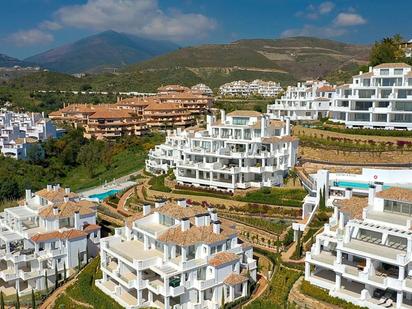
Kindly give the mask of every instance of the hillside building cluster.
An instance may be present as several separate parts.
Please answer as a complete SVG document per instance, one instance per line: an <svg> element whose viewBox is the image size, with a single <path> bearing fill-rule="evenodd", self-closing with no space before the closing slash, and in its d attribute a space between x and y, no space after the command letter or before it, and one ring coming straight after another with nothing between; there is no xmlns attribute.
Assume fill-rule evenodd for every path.
<svg viewBox="0 0 412 309"><path fill-rule="evenodd" d="M274 97L278 96L283 90L279 83L272 81L265 81L257 79L251 82L247 82L242 80L230 82L220 86L219 91L220 95L225 96L247 97L252 96Z"/></svg>
<svg viewBox="0 0 412 309"><path fill-rule="evenodd" d="M257 264L253 257L253 249L251 245L242 242L238 237L234 226L220 221L216 211L199 206L190 205L183 199L176 202L157 201L154 207L143 205L143 213L139 218L133 217L127 222L126 226L115 230L115 235L102 239L100 256L103 278L96 281L96 286L126 308L148 307L182 309L209 308L220 308L222 303L229 303L248 295L250 286L256 281Z"/></svg>
<svg viewBox="0 0 412 309"><path fill-rule="evenodd" d="M296 163L298 140L290 135L290 123L288 118L283 121L270 120L268 115L253 111L236 111L226 114L222 109L219 121L215 116L207 116L207 125L205 129L199 128L179 129L168 132L165 143L157 146L150 151L146 163L146 171L155 174L167 173L168 169L173 169L178 184L231 191L253 187L267 187L281 185L283 182L283 178Z"/></svg>
<svg viewBox="0 0 412 309"><path fill-rule="evenodd" d="M273 118L279 119L286 116L295 121L298 120L315 120L327 117L331 108L334 95L336 90L334 86L325 81L314 81L310 80L303 83L299 83L295 86L288 86L285 92L280 99L276 99L275 103L268 105L267 109L268 113L272 115Z"/></svg>
<svg viewBox="0 0 412 309"><path fill-rule="evenodd" d="M43 291L47 287L52 287L55 283L57 274L59 281L63 279L66 273L67 278L80 263L87 263L87 256L92 257L99 253L100 231L100 226L96 225L97 204L80 199L79 195L73 192L68 188L63 188L58 185L54 186L48 185L45 189L32 193L31 190L26 190L25 199L19 202L19 206L7 208L0 214L0 289L6 297L17 293L21 295L29 294L33 291Z"/></svg>
<svg viewBox="0 0 412 309"><path fill-rule="evenodd" d="M184 128L193 126L200 117L208 112L213 102L213 98L209 96L202 94L197 90L192 90L189 88L178 85L169 85L160 87L157 95L148 97L119 98L115 104L102 104L98 105L86 104L74 104L68 105L57 111L50 113L49 117L56 121L64 123L69 123L75 126L82 126L85 131L85 137L89 138L104 139L113 138L130 135L142 135L148 130L160 130L164 131L171 128Z"/></svg>
<svg viewBox="0 0 412 309"><path fill-rule="evenodd" d="M0 152L5 156L17 159L26 159L30 149L33 145L46 140L49 138L57 138L57 133L56 126L47 118L45 118L43 114L37 113L18 113L6 110L7 109L0 109Z"/></svg>
<svg viewBox="0 0 412 309"><path fill-rule="evenodd" d="M293 120L315 120L327 116L334 122L344 124L349 128L412 130L412 67L404 63L385 63L369 68L368 73L361 72L357 75L353 76L351 84L345 84L337 87L321 82L308 82L288 88L284 96L273 104L268 105L268 112L272 118L277 119L286 115Z"/></svg>

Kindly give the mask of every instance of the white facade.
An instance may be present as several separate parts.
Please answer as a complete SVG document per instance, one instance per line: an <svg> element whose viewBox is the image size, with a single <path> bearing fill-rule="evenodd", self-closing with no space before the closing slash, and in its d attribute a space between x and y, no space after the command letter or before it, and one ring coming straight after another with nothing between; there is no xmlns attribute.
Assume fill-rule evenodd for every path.
<svg viewBox="0 0 412 309"><path fill-rule="evenodd" d="M325 81L307 81L303 83L299 83L295 86L289 86L284 94L281 98L276 100L274 104L268 105L267 112L275 119L279 119L284 116L288 116L292 120L316 120L325 117L327 117L331 108L333 98L336 88Z"/></svg>
<svg viewBox="0 0 412 309"><path fill-rule="evenodd" d="M255 80L249 83L245 81L242 80L238 81L234 81L220 86L219 91L222 96L243 96L245 97L253 95L259 95L265 97L275 97L283 91L279 83L273 81L269 81Z"/></svg>
<svg viewBox="0 0 412 309"><path fill-rule="evenodd" d="M0 150L3 155L12 157L16 159L25 159L27 156L27 152L31 145L40 141L44 141L50 138L56 138L56 126L48 118L44 118L43 114L33 113L15 113L10 111L4 110L0 110Z"/></svg>
<svg viewBox="0 0 412 309"><path fill-rule="evenodd" d="M369 187L368 197L354 197L350 189L346 190L344 196L334 199L333 204L336 210L329 224L325 224L324 231L316 237L316 243L312 246L311 251L306 253L305 268L305 279L315 285L329 290L330 295L341 298L361 306L372 308L412 308L412 190L394 187L385 190L381 182Z"/></svg>
<svg viewBox="0 0 412 309"><path fill-rule="evenodd" d="M68 276L78 264L79 258L85 263L87 249L90 256L97 255L100 237L100 228L96 223L96 205L91 202L80 200L77 194L70 192L69 188L48 185L47 188L32 194L31 190L26 190L26 197L20 206L7 208L0 215L0 289L6 296L10 295L31 293L32 289L37 292L46 289L45 277L47 273L49 289L54 286L56 267L60 281L64 276L64 267Z"/></svg>
<svg viewBox="0 0 412 309"><path fill-rule="evenodd" d="M146 170L155 174L166 173L170 168L174 169L177 182L181 184L232 191L246 188L279 185L283 184L283 178L291 167L295 165L297 153L298 140L290 135L290 120L282 121L270 120L267 115L251 111L234 111L227 115L221 109L221 119L217 122L216 117L208 116L206 129L186 130L182 131L178 129L167 135L166 142L151 150L146 161Z"/></svg>
<svg viewBox="0 0 412 309"><path fill-rule="evenodd" d="M180 200L175 203L159 201L152 210L150 205L144 205L142 217L134 221L130 220L125 227L116 229L114 236L101 239L101 267L104 277L96 282L96 286L126 308L152 307L169 309L220 308L223 299L226 304L247 295L249 285L256 280L256 262L253 258L253 249L250 245L242 244L238 240L235 228L221 223L212 209L188 205L185 200Z"/></svg>
<svg viewBox="0 0 412 309"><path fill-rule="evenodd" d="M209 96L213 96L213 92L211 88L208 86L204 84L200 83L193 86L191 88L192 91L198 92L203 95Z"/></svg>
<svg viewBox="0 0 412 309"><path fill-rule="evenodd" d="M388 63L369 68L369 72L354 76L352 84L344 85L337 88L336 96L334 100L332 117L332 121L345 123L346 127L353 128L405 129L412 130L412 75L411 66L401 63Z"/></svg>

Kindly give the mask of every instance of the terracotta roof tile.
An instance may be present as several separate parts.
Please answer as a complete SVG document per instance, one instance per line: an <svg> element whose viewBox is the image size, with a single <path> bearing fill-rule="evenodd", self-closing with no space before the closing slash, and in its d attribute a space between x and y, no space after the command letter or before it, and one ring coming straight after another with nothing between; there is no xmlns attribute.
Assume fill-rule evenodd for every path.
<svg viewBox="0 0 412 309"><path fill-rule="evenodd" d="M214 267L218 267L227 263L229 263L240 259L240 257L234 253L228 252L220 252L216 254L208 261L208 264Z"/></svg>
<svg viewBox="0 0 412 309"><path fill-rule="evenodd" d="M373 68L410 68L411 66L405 63L384 63L376 66Z"/></svg>
<svg viewBox="0 0 412 309"><path fill-rule="evenodd" d="M236 273L230 273L224 280L224 284L232 286L235 285L240 284L247 281L248 279L247 277Z"/></svg>
<svg viewBox="0 0 412 309"><path fill-rule="evenodd" d="M99 110L92 114L89 118L92 119L109 119L128 118L132 118L130 111L119 109L108 109L104 110Z"/></svg>
<svg viewBox="0 0 412 309"><path fill-rule="evenodd" d="M362 218L363 210L368 204L368 198L362 197L355 197L355 196L349 199L343 199L335 200L334 203L338 207L340 211L346 214L352 219L360 219Z"/></svg>
<svg viewBox="0 0 412 309"><path fill-rule="evenodd" d="M392 187L376 193L376 196L380 198L391 200L402 202L412 203L412 190L403 188L396 187Z"/></svg>
<svg viewBox="0 0 412 309"><path fill-rule="evenodd" d="M85 226L84 224L83 231L87 233L88 233L96 231L101 229L101 226L96 224L86 224Z"/></svg>
<svg viewBox="0 0 412 309"><path fill-rule="evenodd" d="M207 214L207 210L205 209L201 206L192 206L182 207L174 203L169 202L164 205L164 206L157 208L156 208L152 211L157 212L158 212L172 218L178 219L179 220L183 218L191 218L199 214Z"/></svg>
<svg viewBox="0 0 412 309"><path fill-rule="evenodd" d="M58 188L57 190L51 189L49 192L46 188L39 191L35 192L35 195L37 195L53 203L61 203L64 201L64 197L67 196L70 198L74 198L79 196L77 194L73 192L66 193L64 188Z"/></svg>
<svg viewBox="0 0 412 309"><path fill-rule="evenodd" d="M79 211L80 215L87 215L94 214L97 212L95 203L88 201L83 200L78 202L72 201L64 202L64 203L52 206L48 206L40 211L39 213L39 217L52 219L57 218L63 218L72 217L76 211ZM57 207L59 211L57 215L54 214L54 207Z"/></svg>
<svg viewBox="0 0 412 309"><path fill-rule="evenodd" d="M31 238L32 241L38 243L47 241L51 240L55 240L59 239L64 240L68 239L68 240L87 237L86 236L88 235L84 231L73 229L61 232L57 231L46 233L40 233L33 236Z"/></svg>

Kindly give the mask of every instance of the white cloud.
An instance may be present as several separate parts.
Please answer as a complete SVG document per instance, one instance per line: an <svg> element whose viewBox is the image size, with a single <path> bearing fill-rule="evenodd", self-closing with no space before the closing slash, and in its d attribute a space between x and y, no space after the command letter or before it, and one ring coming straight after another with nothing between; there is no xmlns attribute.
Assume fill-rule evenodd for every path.
<svg viewBox="0 0 412 309"><path fill-rule="evenodd" d="M304 25L302 28L288 29L282 32L281 35L283 37L306 36L326 38L337 37L342 35L346 33L346 29L331 26L321 27L310 25Z"/></svg>
<svg viewBox="0 0 412 309"><path fill-rule="evenodd" d="M110 29L149 37L174 40L191 39L203 36L216 27L216 22L208 17L201 14L191 13L183 13L179 11L173 10L166 12L160 9L156 0L88 0L86 4L82 5L73 5L60 8L54 15L57 23L70 27L91 29L98 30L105 30Z"/></svg>
<svg viewBox="0 0 412 309"><path fill-rule="evenodd" d="M308 19L315 20L319 18L320 16L325 15L329 13L334 9L335 5L333 2L329 1L325 1L317 5L312 4L308 5L305 11L300 11L295 14L296 16L300 17L304 17Z"/></svg>
<svg viewBox="0 0 412 309"><path fill-rule="evenodd" d="M354 13L339 13L334 21L334 25L343 27L361 25L366 23L366 21L361 15Z"/></svg>
<svg viewBox="0 0 412 309"><path fill-rule="evenodd" d="M38 29L30 29L28 30L24 30L16 32L7 37L6 40L17 46L21 46L37 45L49 43L53 41L54 39L53 35L49 33L42 31Z"/></svg>
<svg viewBox="0 0 412 309"><path fill-rule="evenodd" d="M321 14L325 14L329 13L334 9L335 5L333 2L327 1L322 3L319 6L319 13Z"/></svg>
<svg viewBox="0 0 412 309"><path fill-rule="evenodd" d="M42 22L41 22L38 27L39 29L50 30L54 31L57 30L61 29L62 27L59 23L52 21L46 20Z"/></svg>

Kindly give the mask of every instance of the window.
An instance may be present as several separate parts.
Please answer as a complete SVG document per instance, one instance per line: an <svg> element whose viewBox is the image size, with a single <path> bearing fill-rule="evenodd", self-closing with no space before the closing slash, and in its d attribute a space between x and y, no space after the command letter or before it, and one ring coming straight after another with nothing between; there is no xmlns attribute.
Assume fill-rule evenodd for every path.
<svg viewBox="0 0 412 309"><path fill-rule="evenodd" d="M383 75L389 75L389 69L380 69L380 74Z"/></svg>
<svg viewBox="0 0 412 309"><path fill-rule="evenodd" d="M394 69L394 75L402 75L403 73L403 69Z"/></svg>
<svg viewBox="0 0 412 309"><path fill-rule="evenodd" d="M396 213L405 215L410 216L412 216L412 206L411 204L395 201L385 200L384 203L384 211L387 212Z"/></svg>
<svg viewBox="0 0 412 309"><path fill-rule="evenodd" d="M232 119L232 124L235 125L247 125L247 124L249 120L249 118L243 117L235 117L233 118Z"/></svg>

